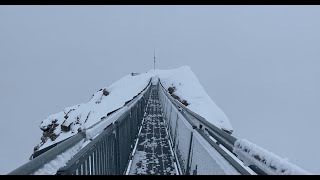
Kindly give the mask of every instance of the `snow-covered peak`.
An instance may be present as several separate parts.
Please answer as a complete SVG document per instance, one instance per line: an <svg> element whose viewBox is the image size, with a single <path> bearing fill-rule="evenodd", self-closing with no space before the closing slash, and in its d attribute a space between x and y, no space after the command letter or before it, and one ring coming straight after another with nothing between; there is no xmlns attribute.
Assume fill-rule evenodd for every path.
<svg viewBox="0 0 320 180"><path fill-rule="evenodd" d="M132 73L123 77L109 86L101 89L95 93L93 95L89 102L80 104L65 108L63 111L49 116L49 117L42 121L40 127L43 131L43 135L41 138L41 143L34 149L41 149L63 140L87 128L100 121L104 121L110 113L124 106L126 102L130 100L144 89L147 85L151 77L159 77L163 86L167 89L174 87L174 91L173 95L177 96L180 100L185 102L188 108L203 117L216 126L229 131L232 131L232 127L226 115L212 100L207 94L194 74L189 66L183 66L179 68L167 70L150 70L145 73Z"/></svg>
<svg viewBox="0 0 320 180"><path fill-rule="evenodd" d="M187 107L191 110L195 112L216 126L228 131L233 131L232 127L226 115L214 102L206 92L193 72L189 66L183 66L176 69L164 70L160 70L148 71L159 77L163 85L167 90L171 86L176 87L175 94L181 98L187 101L189 105Z"/></svg>

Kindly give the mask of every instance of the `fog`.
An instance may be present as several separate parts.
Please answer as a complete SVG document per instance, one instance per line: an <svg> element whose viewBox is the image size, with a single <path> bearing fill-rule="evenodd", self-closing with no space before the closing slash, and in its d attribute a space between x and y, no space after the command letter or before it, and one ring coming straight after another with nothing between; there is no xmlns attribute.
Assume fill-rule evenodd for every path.
<svg viewBox="0 0 320 180"><path fill-rule="evenodd" d="M145 72L153 68L153 52L155 46L157 56L156 69L169 69L189 65L211 98L227 115L234 129L234 136L247 139L270 151L315 174L320 174L320 160L319 127L320 87L319 83L320 71L320 6L314 6L0 6L0 145L0 174L8 173L26 162L33 151L33 147L40 142L41 132L39 128L41 121L51 114L58 112L69 106L88 101L93 93L132 72Z"/></svg>

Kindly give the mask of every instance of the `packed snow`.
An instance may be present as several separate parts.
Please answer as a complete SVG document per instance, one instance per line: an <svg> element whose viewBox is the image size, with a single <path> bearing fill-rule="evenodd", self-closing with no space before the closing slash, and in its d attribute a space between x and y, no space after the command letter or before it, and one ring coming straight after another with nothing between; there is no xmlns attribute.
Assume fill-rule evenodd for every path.
<svg viewBox="0 0 320 180"><path fill-rule="evenodd" d="M177 69L167 70L156 70L153 74L157 74L160 79L163 86L167 89L173 85L177 88L174 93L182 99L187 101L189 105L187 107L192 111L198 114L214 125L228 131L234 131L226 115L214 102L205 91L196 77L189 66L183 66Z"/></svg>
<svg viewBox="0 0 320 180"><path fill-rule="evenodd" d="M62 167L66 166L66 163L81 149L83 144L84 144L84 140L82 140L79 142L74 146L67 150L63 153L59 155L54 159L35 172L33 175L55 175L58 170Z"/></svg>
<svg viewBox="0 0 320 180"><path fill-rule="evenodd" d="M38 145L38 149L42 149L65 139L74 135L80 131L86 129L103 120L107 119L108 113L115 111L124 106L126 102L130 100L143 90L149 82L150 78L149 74L145 73L138 76L134 76L128 75L122 78L108 87L103 88L94 94L89 102L65 108L63 111L49 116L49 117L42 121L40 128L44 131L43 136L41 139L43 141ZM106 89L109 93L107 96L102 92ZM51 131L54 133L47 133Z"/></svg>
<svg viewBox="0 0 320 180"><path fill-rule="evenodd" d="M287 160L276 155L275 154L264 149L245 139L238 139L235 143L233 152L243 161L246 166L252 165L256 165L257 166L268 174L277 175L309 175L312 174L295 165L291 163Z"/></svg>
<svg viewBox="0 0 320 180"><path fill-rule="evenodd" d="M76 105L66 108L62 111L52 115L42 121L40 127L43 132L42 140L35 149L36 150L42 149L65 139L100 122L110 119L108 115L112 112L116 111L124 107L125 103L130 100L143 90L147 85L151 77L159 77L164 87L168 90L169 87L175 86L175 95L179 96L179 98L188 102L187 108L193 111L203 117L214 125L221 128L229 131L233 130L231 125L226 115L212 100L207 94L194 74L189 66L183 66L179 68L168 70L151 70L145 73L133 73L126 76L107 87L102 88L93 95L89 102ZM108 121L103 123L105 127L113 121ZM92 135L97 133L90 132Z"/></svg>

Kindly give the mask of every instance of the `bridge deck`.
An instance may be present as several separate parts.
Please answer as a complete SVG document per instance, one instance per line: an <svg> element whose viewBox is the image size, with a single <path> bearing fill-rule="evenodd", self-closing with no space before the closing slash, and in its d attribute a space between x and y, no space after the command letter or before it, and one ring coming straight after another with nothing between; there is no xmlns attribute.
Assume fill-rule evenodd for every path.
<svg viewBox="0 0 320 180"><path fill-rule="evenodd" d="M129 174L144 175L149 175L153 174L158 175L172 175L176 174L175 167L173 161L172 151L170 148L167 134L165 128L165 122L164 122L162 110L158 95L157 89L153 85L151 95L148 101L147 108L144 120L141 131L138 138L138 144L133 159Z"/></svg>

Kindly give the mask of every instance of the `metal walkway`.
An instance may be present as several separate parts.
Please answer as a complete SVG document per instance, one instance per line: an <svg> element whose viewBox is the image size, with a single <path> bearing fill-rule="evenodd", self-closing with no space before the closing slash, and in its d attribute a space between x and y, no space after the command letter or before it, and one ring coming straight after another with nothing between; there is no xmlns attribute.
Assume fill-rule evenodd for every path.
<svg viewBox="0 0 320 180"><path fill-rule="evenodd" d="M120 109L116 115L111 116L84 130L39 154L31 160L9 173L9 175L53 174L60 175L121 175L125 174L136 175L206 175L239 174L248 175L253 174L265 175L270 174L274 175L283 174L309 174L292 164L268 165L264 152L253 154L247 147L248 143L240 141L229 133L215 126L204 118L189 109L171 95L162 85L160 80L151 78L147 86ZM280 159L271 157L277 161ZM249 165L242 162L250 162ZM63 161L66 165L62 166ZM260 149L257 145L256 149Z"/></svg>
<svg viewBox="0 0 320 180"><path fill-rule="evenodd" d="M151 93L150 97L149 97L145 116L143 122L141 131L138 137L138 141L135 153L133 159L129 174L142 175L172 175L176 174L176 171L174 163L174 158L172 155L172 150L169 144L168 136L166 132L164 119L163 118L163 114L156 86L152 86Z"/></svg>

